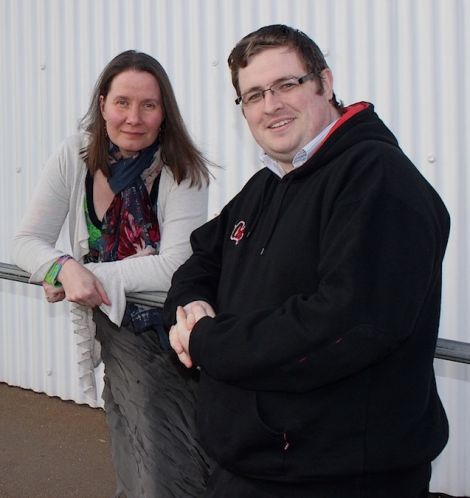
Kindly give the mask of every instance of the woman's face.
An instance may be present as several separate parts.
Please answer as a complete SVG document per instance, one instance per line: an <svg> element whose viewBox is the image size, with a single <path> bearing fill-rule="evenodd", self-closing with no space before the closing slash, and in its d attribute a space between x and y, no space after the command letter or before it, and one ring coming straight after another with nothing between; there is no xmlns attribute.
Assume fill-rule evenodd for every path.
<svg viewBox="0 0 470 498"><path fill-rule="evenodd" d="M160 131L164 115L159 84L154 76L147 72L127 70L114 77L107 96L100 96L100 105L102 116L106 123L106 130L111 141L117 146L124 157L129 157L154 143Z"/></svg>

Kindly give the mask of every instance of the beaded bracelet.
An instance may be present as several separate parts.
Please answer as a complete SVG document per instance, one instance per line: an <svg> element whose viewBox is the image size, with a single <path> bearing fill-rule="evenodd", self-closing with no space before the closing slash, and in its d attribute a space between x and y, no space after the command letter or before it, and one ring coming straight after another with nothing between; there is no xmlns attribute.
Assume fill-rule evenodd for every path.
<svg viewBox="0 0 470 498"><path fill-rule="evenodd" d="M73 259L73 257L67 254L66 254L59 257L52 265L46 274L44 281L45 282L56 287L60 287L61 283L57 279L60 272L64 263L70 259Z"/></svg>

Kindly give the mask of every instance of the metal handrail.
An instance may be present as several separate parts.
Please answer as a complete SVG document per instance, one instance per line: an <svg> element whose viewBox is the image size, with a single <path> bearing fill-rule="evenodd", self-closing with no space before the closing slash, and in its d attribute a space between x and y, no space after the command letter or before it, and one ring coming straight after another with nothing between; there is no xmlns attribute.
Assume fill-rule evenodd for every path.
<svg viewBox="0 0 470 498"><path fill-rule="evenodd" d="M438 338L435 354L436 358L462 363L470 364L470 343L441 338ZM129 302L151 306L160 307L163 305L166 294L163 292L140 292L127 294L126 297ZM29 274L14 265L4 263L0 263L0 278L3 279L26 283L29 283Z"/></svg>

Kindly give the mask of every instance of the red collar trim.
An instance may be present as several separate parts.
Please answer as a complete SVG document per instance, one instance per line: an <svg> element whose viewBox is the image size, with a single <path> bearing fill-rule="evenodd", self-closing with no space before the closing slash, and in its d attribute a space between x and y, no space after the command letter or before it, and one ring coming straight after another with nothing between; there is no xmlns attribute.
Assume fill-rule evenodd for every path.
<svg viewBox="0 0 470 498"><path fill-rule="evenodd" d="M369 102L359 102L349 106L345 108L345 111L337 121L323 140L318 149L324 144L333 133L347 121L357 114L370 106Z"/></svg>

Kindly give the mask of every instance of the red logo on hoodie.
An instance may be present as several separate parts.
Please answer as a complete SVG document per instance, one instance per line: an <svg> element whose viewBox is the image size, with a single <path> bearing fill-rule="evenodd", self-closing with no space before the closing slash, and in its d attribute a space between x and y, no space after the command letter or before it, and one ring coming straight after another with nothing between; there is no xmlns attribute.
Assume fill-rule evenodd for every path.
<svg viewBox="0 0 470 498"><path fill-rule="evenodd" d="M230 237L231 240L235 241L236 246L244 236L245 234L245 223L244 221L240 221L235 225Z"/></svg>

